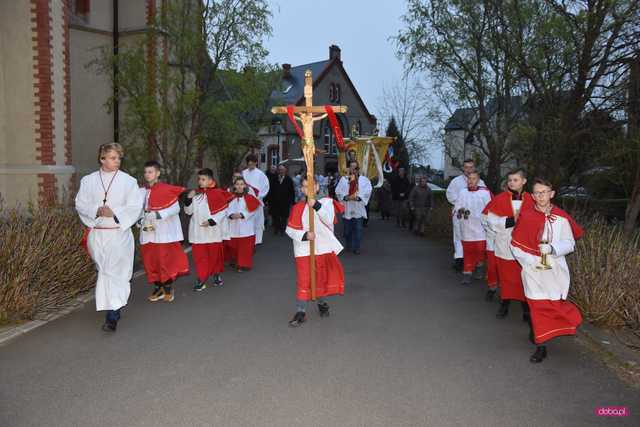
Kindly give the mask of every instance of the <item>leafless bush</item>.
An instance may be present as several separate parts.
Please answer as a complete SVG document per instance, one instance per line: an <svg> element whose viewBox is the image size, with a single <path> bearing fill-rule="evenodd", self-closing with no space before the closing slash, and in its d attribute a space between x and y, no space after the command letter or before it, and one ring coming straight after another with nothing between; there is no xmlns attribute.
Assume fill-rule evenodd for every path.
<svg viewBox="0 0 640 427"><path fill-rule="evenodd" d="M0 201L0 322L12 322L36 318L66 305L80 293L91 288L95 282L95 271L92 261L79 245L83 229L75 211L66 206L31 208L4 208Z"/></svg>
<svg viewBox="0 0 640 427"><path fill-rule="evenodd" d="M597 325L615 329L624 328L632 332L640 339L640 290L638 283L640 276L640 239L638 235L630 239L625 237L621 228L607 224L603 219L596 217L587 222L582 221L586 229L585 236L577 242L575 254L569 258L572 277L571 298L577 304L586 320Z"/></svg>

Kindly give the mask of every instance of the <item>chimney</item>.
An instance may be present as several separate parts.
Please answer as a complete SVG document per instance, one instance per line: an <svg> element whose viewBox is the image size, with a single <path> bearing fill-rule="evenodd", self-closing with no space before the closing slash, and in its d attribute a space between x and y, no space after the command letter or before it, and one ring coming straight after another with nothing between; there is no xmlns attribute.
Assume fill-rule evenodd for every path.
<svg viewBox="0 0 640 427"><path fill-rule="evenodd" d="M285 63L286 64L282 64L283 73L283 77L285 77L285 78L290 76L291 66L291 64Z"/></svg>
<svg viewBox="0 0 640 427"><path fill-rule="evenodd" d="M329 48L329 59L332 60L335 58L340 61L341 59L341 49L336 45L331 45Z"/></svg>

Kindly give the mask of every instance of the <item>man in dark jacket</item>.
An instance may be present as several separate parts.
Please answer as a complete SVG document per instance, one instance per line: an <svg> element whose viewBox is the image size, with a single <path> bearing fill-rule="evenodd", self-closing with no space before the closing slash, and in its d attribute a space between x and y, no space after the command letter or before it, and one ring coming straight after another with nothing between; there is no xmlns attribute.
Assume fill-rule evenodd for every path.
<svg viewBox="0 0 640 427"><path fill-rule="evenodd" d="M425 176L421 176L418 180L418 184L411 191L409 197L409 205L411 212L414 216L415 220L415 227L413 231L417 234L424 235L425 227L428 223L433 204L433 195Z"/></svg>
<svg viewBox="0 0 640 427"><path fill-rule="evenodd" d="M398 226L404 227L406 226L407 214L406 200L408 199L411 184L406 175L406 170L402 167L397 170L397 175L392 178L391 183L391 188L394 214L396 217L396 222Z"/></svg>
<svg viewBox="0 0 640 427"><path fill-rule="evenodd" d="M293 180L287 174L287 168L283 165L279 165L277 171L277 175L273 181L268 196L269 211L271 216L275 234L284 234L291 206L295 203L295 192Z"/></svg>

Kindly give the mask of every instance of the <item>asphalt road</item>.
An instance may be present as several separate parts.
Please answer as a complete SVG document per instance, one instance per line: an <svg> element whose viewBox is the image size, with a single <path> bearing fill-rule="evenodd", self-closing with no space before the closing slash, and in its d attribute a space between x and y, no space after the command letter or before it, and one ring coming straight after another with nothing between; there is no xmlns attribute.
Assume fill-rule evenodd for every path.
<svg viewBox="0 0 640 427"><path fill-rule="evenodd" d="M378 220L366 229L362 255L341 254L347 280L346 295L331 302L331 317L320 320L314 306L307 323L296 330L286 327L294 309L294 270L290 239L268 235L257 253L255 270L249 273L225 273L225 287L192 293L192 276L178 281L175 303L148 303L144 276L138 279L116 335L99 331L103 314L95 312L92 304L0 347L0 426L490 426L563 426L640 425L640 393L624 385L573 338L559 339L549 345L549 359L537 366L527 361L532 350L518 307L507 320L495 319L496 303L483 302L484 288L477 282L470 288L463 288L451 268L446 243L414 237ZM628 406L632 417L612 419L599 418L593 413L599 406Z"/></svg>

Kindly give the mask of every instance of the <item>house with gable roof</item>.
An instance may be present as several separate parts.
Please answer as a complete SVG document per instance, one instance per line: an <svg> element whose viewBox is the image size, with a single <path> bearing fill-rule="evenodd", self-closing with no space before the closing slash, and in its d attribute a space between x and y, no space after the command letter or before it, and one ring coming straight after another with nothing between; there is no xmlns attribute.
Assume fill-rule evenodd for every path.
<svg viewBox="0 0 640 427"><path fill-rule="evenodd" d="M304 105L304 75L306 70L311 70L313 79L313 105L345 105L349 108L346 114L336 114L344 137L349 137L354 130L357 134L372 135L377 128L377 119L369 111L345 69L341 56L341 49L333 44L329 49L329 56L326 60L295 66L288 64L282 64L282 86L272 94L270 102L274 105ZM271 124L260 131L258 136L262 144L251 151L258 156L260 169L267 170L270 166L282 163L292 164L293 159L298 159L302 157L300 138L285 115L273 115ZM328 122L328 118L314 124L314 136L317 150L316 171L323 174L337 171L338 167L336 139ZM290 172L296 172L300 166L295 166Z"/></svg>

